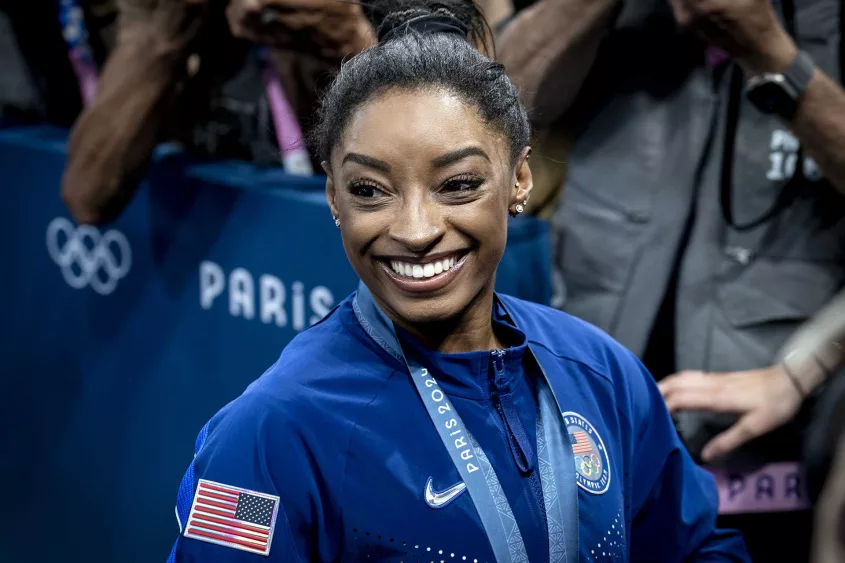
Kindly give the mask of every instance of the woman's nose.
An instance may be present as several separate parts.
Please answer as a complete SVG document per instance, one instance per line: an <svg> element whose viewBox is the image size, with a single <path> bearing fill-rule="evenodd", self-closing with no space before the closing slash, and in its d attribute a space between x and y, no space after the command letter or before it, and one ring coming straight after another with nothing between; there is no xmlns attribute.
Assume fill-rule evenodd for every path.
<svg viewBox="0 0 845 563"><path fill-rule="evenodd" d="M394 217L390 232L391 237L410 251L416 253L423 253L435 246L442 237L445 231L443 218L436 204L425 197L413 197L405 200L400 210Z"/></svg>

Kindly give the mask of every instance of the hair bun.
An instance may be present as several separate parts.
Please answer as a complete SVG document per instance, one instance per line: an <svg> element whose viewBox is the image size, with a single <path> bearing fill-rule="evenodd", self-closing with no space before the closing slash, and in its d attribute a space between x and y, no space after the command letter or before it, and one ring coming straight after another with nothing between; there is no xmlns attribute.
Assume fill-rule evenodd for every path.
<svg viewBox="0 0 845 563"><path fill-rule="evenodd" d="M474 2L457 0L438 0L430 2L422 2L410 0L378 0L365 4L365 13L375 29L379 43L384 43L404 33L412 30L422 34L429 33L451 33L459 35L466 39L470 35L475 33L481 28L483 20Z"/></svg>
<svg viewBox="0 0 845 563"><path fill-rule="evenodd" d="M444 13L433 13L435 14L420 15L397 25L391 27L381 26L377 33L377 38L379 43L384 43L397 36L412 30L421 34L432 33L452 33L461 36L464 40L468 36L470 29L452 15Z"/></svg>

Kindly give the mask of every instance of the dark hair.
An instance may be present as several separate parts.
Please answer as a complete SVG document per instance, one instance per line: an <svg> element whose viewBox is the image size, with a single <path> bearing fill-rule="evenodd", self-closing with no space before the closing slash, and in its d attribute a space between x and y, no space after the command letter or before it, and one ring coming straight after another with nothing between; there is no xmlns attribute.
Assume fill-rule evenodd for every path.
<svg viewBox="0 0 845 563"><path fill-rule="evenodd" d="M328 160L354 112L372 98L394 88L409 89L445 89L458 95L467 103L477 108L482 119L508 139L514 163L523 148L529 144L531 131L526 112L515 86L505 74L504 67L483 55L458 31L468 30L468 38L482 44L486 23L472 0L378 0L365 5L365 12L380 39L379 43L345 62L334 81L323 96L315 127L311 135L313 148L321 160ZM420 18L445 21L448 32L420 31Z"/></svg>

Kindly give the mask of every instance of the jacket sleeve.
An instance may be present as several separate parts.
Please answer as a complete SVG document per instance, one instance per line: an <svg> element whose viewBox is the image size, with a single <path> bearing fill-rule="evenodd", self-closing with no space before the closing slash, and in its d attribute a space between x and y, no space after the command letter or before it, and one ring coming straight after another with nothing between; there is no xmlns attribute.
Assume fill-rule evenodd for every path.
<svg viewBox="0 0 845 563"><path fill-rule="evenodd" d="M695 464L679 437L659 391L651 375L633 355L620 359L629 394L631 422L632 468L630 501L631 505L631 547L632 561L649 563L687 561L696 562L751 562L743 538L738 531L717 528L718 498L714 480L710 474Z"/></svg>
<svg viewBox="0 0 845 563"><path fill-rule="evenodd" d="M310 473L305 459L292 444L290 437L283 436L290 428L268 402L245 395L231 403L212 418L201 431L196 441L195 456L182 479L177 496L176 509L179 533L167 563L196 563L212 561L222 563L301 563L314 560L308 546L311 542L308 531L313 529L300 507L309 505L309 487L304 481ZM263 499L276 499L270 510L275 512L275 520L270 522L269 531L262 530L261 525L254 525L247 514L246 530L224 545L232 535L232 511L239 519L241 502L234 509L231 495L225 492L218 493L209 507L199 502L198 488L201 479L222 491L232 487L255 493ZM246 547L258 548L269 537L269 554L247 551ZM245 512L249 512L249 506L244 506Z"/></svg>

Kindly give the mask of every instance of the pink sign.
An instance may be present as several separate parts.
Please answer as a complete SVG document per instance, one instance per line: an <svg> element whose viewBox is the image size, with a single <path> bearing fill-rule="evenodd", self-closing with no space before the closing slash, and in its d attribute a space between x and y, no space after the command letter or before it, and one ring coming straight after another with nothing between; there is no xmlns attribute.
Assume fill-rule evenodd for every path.
<svg viewBox="0 0 845 563"><path fill-rule="evenodd" d="M714 475L719 495L719 514L729 514L760 512L779 512L809 509L810 506L803 480L803 475L800 465L795 462L780 462L765 465L750 471L738 471L725 468L705 468Z"/></svg>

